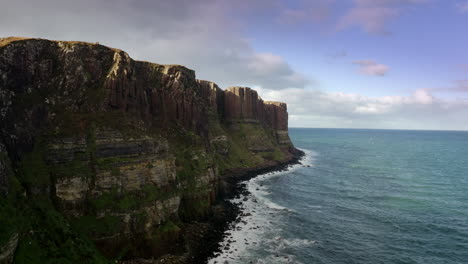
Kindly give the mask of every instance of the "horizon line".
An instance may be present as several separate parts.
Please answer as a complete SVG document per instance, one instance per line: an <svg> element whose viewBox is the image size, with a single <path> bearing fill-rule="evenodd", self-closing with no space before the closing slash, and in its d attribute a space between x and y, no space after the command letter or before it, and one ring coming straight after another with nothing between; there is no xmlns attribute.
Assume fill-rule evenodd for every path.
<svg viewBox="0 0 468 264"><path fill-rule="evenodd" d="M339 129L358 130L387 130L406 131L431 131L450 132L468 132L468 128L467 130L445 129L412 129L400 128L402 129L394 128L351 128L341 127L337 128L329 127L299 127L293 126L295 127L289 127L287 128L307 129Z"/></svg>

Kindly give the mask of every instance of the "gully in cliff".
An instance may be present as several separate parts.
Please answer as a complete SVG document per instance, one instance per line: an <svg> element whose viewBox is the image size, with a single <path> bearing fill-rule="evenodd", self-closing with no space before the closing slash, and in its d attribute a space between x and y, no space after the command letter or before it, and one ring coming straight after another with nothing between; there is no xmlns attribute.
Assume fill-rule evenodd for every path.
<svg viewBox="0 0 468 264"><path fill-rule="evenodd" d="M223 232L238 213L238 209L224 201L244 190L236 183L266 171L282 169L298 160L301 154L289 141L287 108L285 103L263 101L253 89L235 86L222 91L215 83L195 79L194 71L179 65L162 65L132 60L124 51L90 43L21 38L0 39L0 192L0 262L45 263L56 261L103 263L118 261L129 263L152 263L153 258L168 263L203 263L217 248Z"/></svg>

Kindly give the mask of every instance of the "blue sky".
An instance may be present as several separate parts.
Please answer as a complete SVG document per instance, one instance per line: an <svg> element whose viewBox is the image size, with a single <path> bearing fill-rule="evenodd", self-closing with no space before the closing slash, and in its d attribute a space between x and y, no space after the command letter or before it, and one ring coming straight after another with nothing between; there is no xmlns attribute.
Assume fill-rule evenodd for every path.
<svg viewBox="0 0 468 264"><path fill-rule="evenodd" d="M0 36L20 36L96 42L125 50L134 58L164 64L181 64L196 70L198 78L215 81L223 88L235 85L249 86L258 90L262 99L283 101L288 104L291 127L329 127L415 129L468 130L468 33L468 0L216 0L78 0L18 0L14 1L0 0Z"/></svg>
<svg viewBox="0 0 468 264"><path fill-rule="evenodd" d="M256 49L282 55L293 67L308 77L318 82L313 88L317 87L325 90L361 93L368 96L401 95L422 88L433 88L453 86L455 80L466 78L466 69L461 68L468 60L468 35L466 30L468 25L468 13L464 14L457 7L457 1L429 1L418 4L399 5L401 15L387 20L384 26L391 33L368 32L359 25L354 25L341 30L336 30L336 21L348 11L342 6L350 6L345 4L332 4L338 8L335 14L319 22L311 21L304 21L288 24L272 26L276 19L275 15L258 19L254 16L249 19L245 29L252 40L252 44ZM375 78L356 73L356 68L351 62L370 58L391 68L384 77ZM288 4L299 1L284 1Z"/></svg>

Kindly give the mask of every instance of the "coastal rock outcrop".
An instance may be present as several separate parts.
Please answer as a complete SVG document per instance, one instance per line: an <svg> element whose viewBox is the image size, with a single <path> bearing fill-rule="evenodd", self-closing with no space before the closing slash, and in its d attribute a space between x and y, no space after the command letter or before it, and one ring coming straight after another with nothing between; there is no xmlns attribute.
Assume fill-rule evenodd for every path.
<svg viewBox="0 0 468 264"><path fill-rule="evenodd" d="M8 158L6 150L6 147L0 141L0 197L2 196L6 196L8 192L8 176L9 178L8 172L9 174L8 168L9 164L8 163Z"/></svg>
<svg viewBox="0 0 468 264"><path fill-rule="evenodd" d="M288 135L288 117L286 103L264 102L253 89L245 87L233 87L223 91L213 82L197 80L194 71L179 65L163 65L133 60L126 52L97 44L36 39L7 38L0 41L0 145L0 248L11 248L11 237L16 237L14 259L19 263L33 261L44 263L65 259L70 262L104 263L112 259L148 259L170 254L187 264L194 254L185 234L193 221L205 221L215 214L214 206L224 192L228 175L232 177L238 172L278 165L294 158L294 149Z"/></svg>
<svg viewBox="0 0 468 264"><path fill-rule="evenodd" d="M7 242L1 249L0 247L0 263L3 264L8 264L13 263L14 258L14 254L18 244L19 235L16 233L11 236L11 237Z"/></svg>
<svg viewBox="0 0 468 264"><path fill-rule="evenodd" d="M281 102L265 101L262 100L255 90L247 87L231 87L225 90L225 111L224 116L226 120L233 122L238 121L252 123L258 123L268 127L274 130L279 144L290 144L288 132L288 116L286 104Z"/></svg>

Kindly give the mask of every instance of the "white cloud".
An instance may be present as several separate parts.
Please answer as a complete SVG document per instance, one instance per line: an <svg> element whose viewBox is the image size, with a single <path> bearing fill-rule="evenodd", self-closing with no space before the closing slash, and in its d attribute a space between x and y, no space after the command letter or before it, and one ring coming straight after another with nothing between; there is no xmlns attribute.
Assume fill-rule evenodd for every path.
<svg viewBox="0 0 468 264"><path fill-rule="evenodd" d="M390 19L395 17L399 14L398 10L393 8L379 7L358 7L352 9L343 17L339 23L338 28L343 29L354 25L358 25L362 27L366 31L370 33L387 33L385 26L386 22Z"/></svg>
<svg viewBox="0 0 468 264"><path fill-rule="evenodd" d="M431 92L435 92L454 93L463 93L468 92L468 80L458 80L454 82L454 85L446 87L433 88L429 89Z"/></svg>
<svg viewBox="0 0 468 264"><path fill-rule="evenodd" d="M466 119L468 115L468 100L453 99L449 100L438 98L425 89L416 90L412 94L405 96L391 96L373 97L337 92L328 92L304 89L289 89L276 91L261 89L260 93L265 100L280 100L288 102L288 111L291 117L289 125L299 127L334 127L367 128L414 129L451 129L468 130Z"/></svg>
<svg viewBox="0 0 468 264"><path fill-rule="evenodd" d="M253 56L251 61L246 65L248 69L258 75L263 75L268 74L274 72L290 72L290 69L281 56L276 55L269 53L258 53Z"/></svg>
<svg viewBox="0 0 468 264"><path fill-rule="evenodd" d="M468 79L464 80L457 80L456 83L456 89L463 91L468 92Z"/></svg>
<svg viewBox="0 0 468 264"><path fill-rule="evenodd" d="M291 126L373 128L468 129L468 102L464 100L445 100L438 97L438 93L451 91L466 92L468 85L463 81L451 88L418 90L407 96L368 97L357 94L319 91L304 89L309 80L296 71L280 55L256 51L239 27L241 17L255 15L255 19L268 19L273 24L272 14L276 14L287 23L294 23L321 20L320 14L313 13L316 3L323 3L323 10L329 10L333 0L302 1L296 9L283 10L285 0L201 0L197 1L187 0L156 1L150 0L43 0L39 1L21 0L0 0L0 25L0 36L16 35L96 42L125 50L134 58L160 63L185 65L196 70L199 78L215 81L223 87L234 85L249 85L259 89L259 93L265 100L279 100L288 103ZM422 0L353 0L353 7L346 12L339 22L340 29L359 27L370 33L386 33L388 22L402 14L406 7L426 2ZM373 61L357 61L356 65L365 74L380 76L389 73L389 66ZM332 56L337 58L347 56L345 51ZM237 21L230 20L235 15ZM462 11L464 5L459 4Z"/></svg>
<svg viewBox="0 0 468 264"><path fill-rule="evenodd" d="M387 112L389 109L389 105L372 103L368 103L367 105L360 106L356 106L354 110L355 113L364 114L381 114Z"/></svg>
<svg viewBox="0 0 468 264"><path fill-rule="evenodd" d="M159 1L145 0L48 0L36 1L18 0L12 1L0 0L0 5L7 8L0 8L0 36L20 36L67 40L79 40L97 42L127 51L134 58L164 64L182 64L197 71L197 77L217 82L221 87L236 85L257 85L272 89L279 89L291 87L302 88L308 83L307 79L297 72L279 55L259 53L255 50L239 29L235 21L229 19L233 8L243 9L246 3L223 0L202 0L198 1L184 0ZM263 4L275 5L271 1L257 0L254 6Z"/></svg>
<svg viewBox="0 0 468 264"><path fill-rule="evenodd" d="M468 2L461 2L456 4L456 8L461 12L464 13L468 13Z"/></svg>
<svg viewBox="0 0 468 264"><path fill-rule="evenodd" d="M336 1L332 0L316 0L312 1L302 1L300 7L295 9L288 7L283 3L284 6L280 7L280 13L278 18L278 22L285 24L293 24L297 23L310 21L315 22L319 22L329 18L332 12L331 5Z"/></svg>
<svg viewBox="0 0 468 264"><path fill-rule="evenodd" d="M416 103L425 104L430 104L434 101L434 97L426 90L424 89L418 89L413 93L413 97L414 97Z"/></svg>
<svg viewBox="0 0 468 264"><path fill-rule="evenodd" d="M360 61L354 61L353 64L359 65L361 74L362 73L368 75L380 76L384 76L390 69L388 66L381 64L371 60L362 60Z"/></svg>
<svg viewBox="0 0 468 264"><path fill-rule="evenodd" d="M357 26L363 28L367 33L381 34L385 34L389 33L385 25L391 20L399 16L404 8L410 5L428 2L425 0L354 0L354 5L339 21L337 27L339 31L350 27Z"/></svg>

